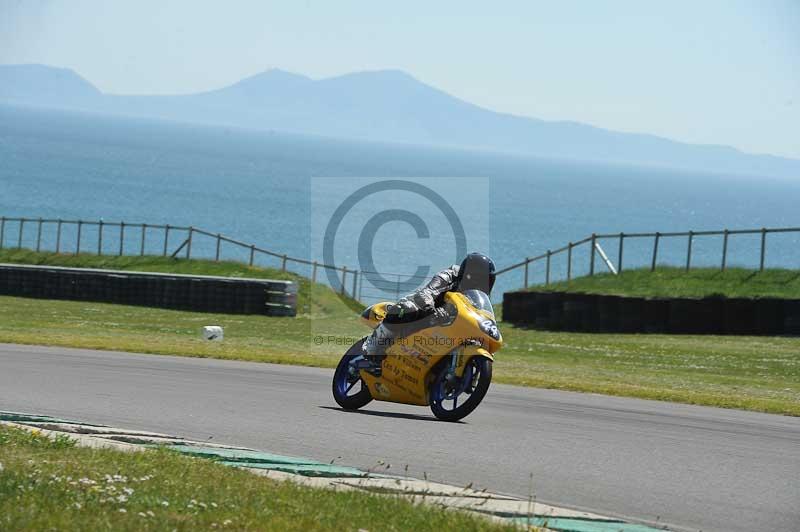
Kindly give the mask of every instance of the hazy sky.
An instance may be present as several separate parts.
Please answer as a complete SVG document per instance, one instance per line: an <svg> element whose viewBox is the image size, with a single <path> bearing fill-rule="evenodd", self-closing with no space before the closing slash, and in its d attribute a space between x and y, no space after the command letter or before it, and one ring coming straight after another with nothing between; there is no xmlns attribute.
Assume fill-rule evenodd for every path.
<svg viewBox="0 0 800 532"><path fill-rule="evenodd" d="M117 93L186 93L221 87L273 66L319 78L360 70L403 69L425 82L489 109L552 120L574 120L616 130L652 133L683 141L732 145L749 152L770 153L800 158L800 0L749 0L561 2L284 1L216 2L195 0L110 2L65 0L0 0L0 63L39 63L72 68L105 92Z"/></svg>

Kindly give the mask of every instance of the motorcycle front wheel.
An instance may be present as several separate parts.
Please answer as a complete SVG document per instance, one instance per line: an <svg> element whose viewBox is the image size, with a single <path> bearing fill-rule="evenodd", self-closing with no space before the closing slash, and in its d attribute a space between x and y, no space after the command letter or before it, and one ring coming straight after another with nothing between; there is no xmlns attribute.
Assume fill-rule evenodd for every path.
<svg viewBox="0 0 800 532"><path fill-rule="evenodd" d="M359 409L373 400L368 388L361 378L359 370L352 364L363 357L362 345L366 337L354 343L343 356L338 364L333 377L332 390L335 401L343 408L349 410Z"/></svg>
<svg viewBox="0 0 800 532"><path fill-rule="evenodd" d="M476 356L468 361L462 377L460 378L451 373L448 366L443 367L433 382L430 392L430 408L434 415L439 419L446 421L457 421L469 415L480 403L488 391L492 376L492 360L482 356Z"/></svg>

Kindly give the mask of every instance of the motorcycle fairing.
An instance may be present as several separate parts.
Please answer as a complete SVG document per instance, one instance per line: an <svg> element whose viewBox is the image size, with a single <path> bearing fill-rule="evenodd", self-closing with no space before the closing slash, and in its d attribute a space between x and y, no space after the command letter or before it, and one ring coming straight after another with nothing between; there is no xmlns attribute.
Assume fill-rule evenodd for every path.
<svg viewBox="0 0 800 532"><path fill-rule="evenodd" d="M493 360L493 355L502 345L502 338L496 338L487 333L480 325L489 318L474 307L464 295L457 292L450 292L444 295L445 301L450 303L456 308L456 317L450 324L423 329L406 338L398 339L386 349L386 356L382 364L382 374L379 378L362 369L361 377L369 389L374 399L409 404L425 406L429 404L428 389L435 375L432 369L455 350L460 350L455 371L461 377L469 360L475 356L484 356ZM361 317L372 327L376 327L384 317L387 303L378 303L365 310Z"/></svg>

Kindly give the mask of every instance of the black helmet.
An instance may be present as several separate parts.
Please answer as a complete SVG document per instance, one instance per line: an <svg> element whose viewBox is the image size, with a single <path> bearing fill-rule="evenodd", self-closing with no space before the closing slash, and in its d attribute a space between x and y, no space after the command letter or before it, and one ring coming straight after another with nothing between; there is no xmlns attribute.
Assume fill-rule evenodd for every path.
<svg viewBox="0 0 800 532"><path fill-rule="evenodd" d="M457 277L456 290L462 292L471 289L477 289L490 294L495 281L495 266L492 260L487 256L481 253L473 252L466 256L459 267L459 272Z"/></svg>

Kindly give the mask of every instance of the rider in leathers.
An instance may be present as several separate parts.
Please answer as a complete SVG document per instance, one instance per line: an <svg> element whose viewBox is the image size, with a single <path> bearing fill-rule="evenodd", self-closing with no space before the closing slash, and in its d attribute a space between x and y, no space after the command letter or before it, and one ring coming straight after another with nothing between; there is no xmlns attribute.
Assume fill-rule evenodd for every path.
<svg viewBox="0 0 800 532"><path fill-rule="evenodd" d="M490 295L495 278L495 266L490 258L480 253L471 253L458 265L454 265L435 274L429 283L415 292L401 299L395 304L387 306L385 318L364 344L366 357L375 366L380 366L385 350L395 338L406 336L412 332L435 324L437 320L447 320L448 314L442 306L444 294L450 291L464 291L470 289L479 289Z"/></svg>

